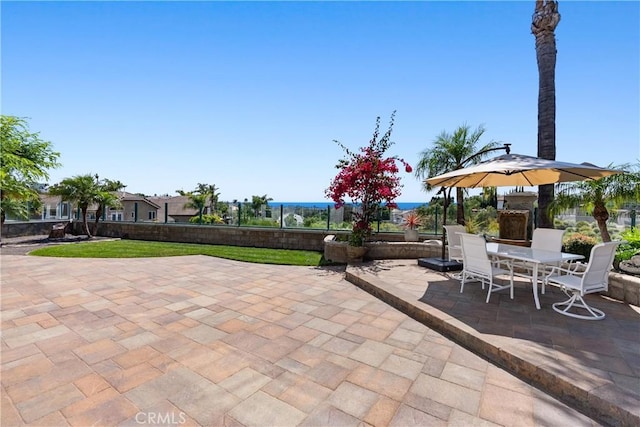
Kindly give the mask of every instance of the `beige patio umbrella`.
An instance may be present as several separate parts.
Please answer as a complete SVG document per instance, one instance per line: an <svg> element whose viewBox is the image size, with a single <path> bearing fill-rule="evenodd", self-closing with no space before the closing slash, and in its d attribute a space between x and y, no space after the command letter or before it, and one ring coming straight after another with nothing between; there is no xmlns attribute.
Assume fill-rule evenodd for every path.
<svg viewBox="0 0 640 427"><path fill-rule="evenodd" d="M624 171L603 168L587 163L576 164L517 154L505 154L469 167L463 168L426 179L427 183L432 186L473 188L484 187L515 186L535 186L563 182L593 180L614 174L620 173Z"/></svg>
<svg viewBox="0 0 640 427"><path fill-rule="evenodd" d="M588 163L577 164L544 159L530 156L510 153L509 144L505 144L507 153L472 166L463 168L430 178L425 180L430 186L475 188L484 187L517 186L534 186L564 182L594 180L613 174L622 173L623 171L602 168ZM432 258L419 259L419 265L441 271L449 271L460 268L452 262L445 260L444 237L443 233L442 259Z"/></svg>

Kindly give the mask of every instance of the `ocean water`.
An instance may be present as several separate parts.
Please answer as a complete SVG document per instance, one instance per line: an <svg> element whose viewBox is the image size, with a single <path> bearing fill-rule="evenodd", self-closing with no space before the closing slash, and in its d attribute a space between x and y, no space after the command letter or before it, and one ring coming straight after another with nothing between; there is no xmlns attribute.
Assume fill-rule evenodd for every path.
<svg viewBox="0 0 640 427"><path fill-rule="evenodd" d="M292 202L270 201L269 204L270 206L274 207L282 205L286 207L288 206L292 206L308 208L321 208L326 209L327 206L334 207L334 203L330 201L320 202ZM423 205L428 205L428 202L398 202L397 204L399 210L411 210Z"/></svg>

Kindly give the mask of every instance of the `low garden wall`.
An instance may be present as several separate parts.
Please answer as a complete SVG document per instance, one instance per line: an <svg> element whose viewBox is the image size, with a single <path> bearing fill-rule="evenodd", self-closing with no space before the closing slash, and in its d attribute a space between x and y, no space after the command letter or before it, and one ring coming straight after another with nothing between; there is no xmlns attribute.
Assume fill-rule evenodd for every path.
<svg viewBox="0 0 640 427"><path fill-rule="evenodd" d="M615 299L637 306L640 306L640 277L633 276L616 272L611 272L609 275L609 288L608 292L603 294Z"/></svg>
<svg viewBox="0 0 640 427"><path fill-rule="evenodd" d="M331 247L327 258L327 242L332 241L336 235L345 235L349 233L313 229L221 226L183 224L136 223L106 221L99 223L97 235L107 237L114 237L138 240L161 241L187 243L214 244L281 249L312 250L325 253L325 258L337 262L346 262L346 255L342 258L332 255ZM382 241L366 243L369 248L369 256L373 259L412 258L440 256L441 250L440 242L435 239L433 243L404 242L403 233L384 233L373 235ZM346 252L346 242L334 242L338 252ZM81 223L74 223L75 231L81 235ZM420 235L421 239L436 238L436 236Z"/></svg>
<svg viewBox="0 0 640 427"><path fill-rule="evenodd" d="M436 257L440 257L442 252L442 246L440 241L433 239L426 242L381 241L368 242L364 244L367 249L364 259L411 259ZM327 235L324 240L324 258L332 262L345 263L348 261L347 252L347 242L341 241L336 241L334 235Z"/></svg>
<svg viewBox="0 0 640 427"><path fill-rule="evenodd" d="M302 229L290 229L250 227L217 226L211 225L150 223L100 222L97 235L107 237L114 237L138 240L208 244L283 249L307 250L323 252L324 238L327 232L322 230ZM78 223L76 230L81 233Z"/></svg>
<svg viewBox="0 0 640 427"><path fill-rule="evenodd" d="M6 222L2 225L1 236L6 238L10 238L26 236L50 235L49 234L55 224L62 223L68 223L68 221L54 220L49 221L16 221Z"/></svg>

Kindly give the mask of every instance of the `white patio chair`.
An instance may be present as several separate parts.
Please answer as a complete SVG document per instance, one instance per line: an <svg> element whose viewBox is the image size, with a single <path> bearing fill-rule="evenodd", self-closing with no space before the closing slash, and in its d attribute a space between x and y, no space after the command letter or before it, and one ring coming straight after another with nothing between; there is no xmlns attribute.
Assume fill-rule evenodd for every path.
<svg viewBox="0 0 640 427"><path fill-rule="evenodd" d="M489 284L486 302L489 302L491 293L497 291L510 288L510 298L514 299L513 280L513 271L511 263L504 261L492 261L487 252L485 239L481 236L467 233L458 233L461 239L461 243L463 256L463 268L460 292L463 292L465 282L469 279L476 279L481 281L483 290L485 282ZM493 281L498 276L505 276L509 275L509 285L501 285Z"/></svg>
<svg viewBox="0 0 640 427"><path fill-rule="evenodd" d="M442 225L446 232L446 238L448 257L448 261L455 261L461 263L463 262L462 250L460 238L458 233L465 233L466 231L465 226L458 224L454 224L450 225ZM460 272L457 272L451 275L452 279L461 280L462 276Z"/></svg>
<svg viewBox="0 0 640 427"><path fill-rule="evenodd" d="M456 224L454 225L444 225L443 227L446 231L446 240L448 251L448 260L462 262L463 257L460 237L458 233L464 233L467 231L463 225Z"/></svg>
<svg viewBox="0 0 640 427"><path fill-rule="evenodd" d="M565 230L544 228L535 228L532 235L531 246L532 249L537 249L561 252L562 248L562 241ZM514 275L527 278L532 281L533 268L530 264L523 262L513 261ZM550 274L552 266L547 266L541 265L539 268L539 273L545 275ZM541 288L543 295L545 291L544 280ZM521 271L516 271L517 269Z"/></svg>
<svg viewBox="0 0 640 427"><path fill-rule="evenodd" d="M544 228L535 228L532 235L531 248L538 249L556 251L561 251L562 245L562 240L565 230Z"/></svg>
<svg viewBox="0 0 640 427"><path fill-rule="evenodd" d="M588 305L584 299L585 294L600 292L606 292L608 288L608 278L617 247L622 241L614 241L595 245L591 250L588 264L582 267L582 271L560 267L554 267L549 275L545 279L545 283L559 285L569 299L563 302L555 303L552 306L555 311L564 315L576 318L590 320L600 320L605 318L605 312ZM583 309L589 314L581 314L569 311L575 307Z"/></svg>

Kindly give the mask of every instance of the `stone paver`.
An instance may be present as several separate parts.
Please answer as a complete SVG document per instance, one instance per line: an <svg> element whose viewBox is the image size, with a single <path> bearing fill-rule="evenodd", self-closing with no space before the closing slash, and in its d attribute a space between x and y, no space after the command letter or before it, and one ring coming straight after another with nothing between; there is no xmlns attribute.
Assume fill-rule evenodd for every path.
<svg viewBox="0 0 640 427"><path fill-rule="evenodd" d="M346 281L343 269L256 265L201 256L143 259L57 259L2 254L2 408L0 425L99 425L306 426L509 425L599 425L594 421L520 380ZM636 367L615 366L620 380L632 385ZM568 353L577 367L581 355ZM625 352L633 356L635 347L627 345Z"/></svg>
<svg viewBox="0 0 640 427"><path fill-rule="evenodd" d="M447 273L436 272L420 266L415 260L381 260L347 267L346 279L405 313L449 337L517 376L526 379L552 396L556 396L605 424L622 425L640 425L640 307L591 294L587 298L608 315L603 321L593 322L562 316L551 309L551 305L566 298L559 288L548 287L546 294L540 294L541 310L535 309L530 281L516 280L515 299L511 300L507 293L497 293L489 303L485 303L486 293L477 283L471 283L460 293L460 284ZM444 392L435 400L455 408L453 395L474 390L486 397L481 402L498 402L494 395L503 387L522 395L523 389L502 377L488 388L487 377L489 363L464 348L439 341L426 345L427 339L423 339L413 350L443 362L424 364L422 372L430 376L417 378L431 386L441 387ZM507 397L513 408L488 416L492 412L481 407L481 418L508 425L509 414L519 414L526 405L517 397ZM473 412L473 408L456 408L465 412ZM532 419L538 424L539 418L534 414ZM525 415L517 415L518 420L525 419ZM476 400L471 392L470 401Z"/></svg>

